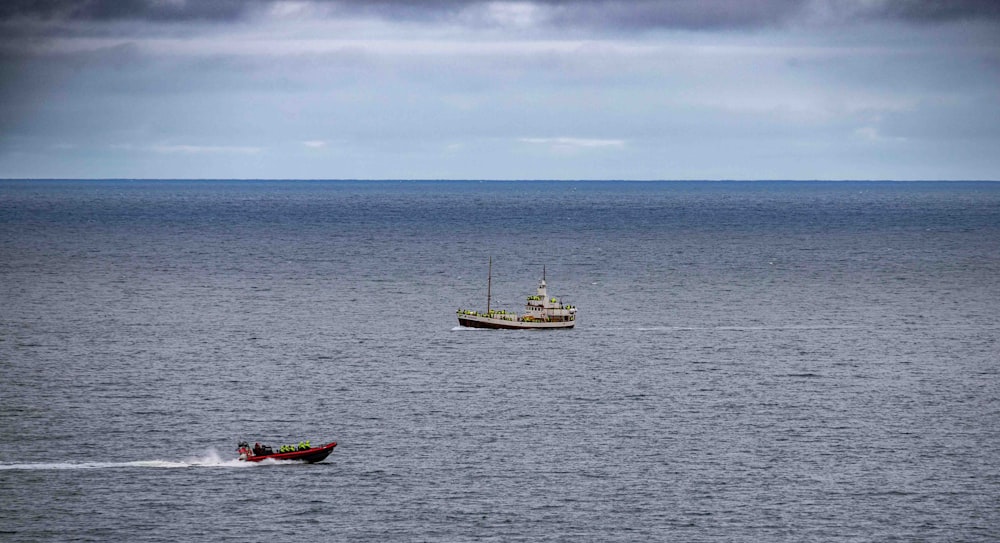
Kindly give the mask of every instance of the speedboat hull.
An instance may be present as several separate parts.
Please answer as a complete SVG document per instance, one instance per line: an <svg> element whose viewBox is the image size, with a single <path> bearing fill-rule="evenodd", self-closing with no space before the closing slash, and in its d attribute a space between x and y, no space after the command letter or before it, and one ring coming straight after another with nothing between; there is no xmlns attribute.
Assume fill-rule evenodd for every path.
<svg viewBox="0 0 1000 543"><path fill-rule="evenodd" d="M337 443L333 442L327 444L307 449L283 453L278 453L258 455L241 455L240 460L251 462L259 462L270 459L284 461L297 461L309 463L314 463L319 462L327 458L332 452Z"/></svg>

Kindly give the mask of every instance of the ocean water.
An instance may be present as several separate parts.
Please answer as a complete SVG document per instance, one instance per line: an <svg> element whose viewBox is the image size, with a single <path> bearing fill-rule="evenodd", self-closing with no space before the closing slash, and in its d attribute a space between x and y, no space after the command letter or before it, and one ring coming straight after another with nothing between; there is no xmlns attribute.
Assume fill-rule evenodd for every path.
<svg viewBox="0 0 1000 543"><path fill-rule="evenodd" d="M380 541L1000 541L1000 183L582 182L0 181L0 539L7 541L256 541L285 540ZM474 330L457 327L456 308L485 308L487 260L493 256L493 306L518 311L545 269L550 293L580 308L576 329L544 332ZM318 465L239 463L234 449L240 439L271 444L338 441L334 454Z"/></svg>

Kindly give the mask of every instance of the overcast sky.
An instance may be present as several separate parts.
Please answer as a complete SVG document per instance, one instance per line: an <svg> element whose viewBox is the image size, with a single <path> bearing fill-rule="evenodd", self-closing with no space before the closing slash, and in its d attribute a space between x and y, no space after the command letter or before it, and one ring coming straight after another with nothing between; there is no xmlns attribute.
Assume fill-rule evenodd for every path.
<svg viewBox="0 0 1000 543"><path fill-rule="evenodd" d="M556 179L1000 179L1000 1L768 0L753 1L689 0L369 1L171 0L5 0L0 6L0 178L41 177L97 178Z"/></svg>

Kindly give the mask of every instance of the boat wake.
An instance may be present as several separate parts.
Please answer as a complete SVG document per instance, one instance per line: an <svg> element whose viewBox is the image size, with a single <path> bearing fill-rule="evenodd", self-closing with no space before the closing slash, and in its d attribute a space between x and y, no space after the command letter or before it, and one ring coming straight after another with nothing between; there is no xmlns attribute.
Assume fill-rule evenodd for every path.
<svg viewBox="0 0 1000 543"><path fill-rule="evenodd" d="M105 469L149 468L162 469L208 467L213 468L250 468L257 464L231 459L222 459L216 451L210 449L204 456L188 458L181 460L167 460L159 459L138 461L116 462L87 461L71 462L0 462L0 471L9 470L37 471L42 470L82 470Z"/></svg>
<svg viewBox="0 0 1000 543"><path fill-rule="evenodd" d="M699 331L734 331L741 332L764 331L815 330L837 330L856 329L860 326L850 325L780 325L776 326L707 326L703 327L691 326L664 326L642 327L637 328L636 330L646 332Z"/></svg>

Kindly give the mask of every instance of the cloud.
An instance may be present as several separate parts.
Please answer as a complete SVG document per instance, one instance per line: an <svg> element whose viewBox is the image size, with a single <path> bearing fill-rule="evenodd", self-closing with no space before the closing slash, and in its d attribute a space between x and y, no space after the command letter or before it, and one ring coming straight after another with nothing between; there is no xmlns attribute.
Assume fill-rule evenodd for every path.
<svg viewBox="0 0 1000 543"><path fill-rule="evenodd" d="M314 16L320 13L332 18L369 17L392 21L474 21L516 27L525 27L540 23L626 30L658 28L700 30L771 27L810 18L841 21L890 20L927 23L977 19L1000 20L1000 3L989 0L777 0L732 1L728 0L542 0L516 1L477 0L300 0L7 0L0 4L0 21L22 18L50 20L103 21L139 20L165 22L190 21L234 21L256 16Z"/></svg>
<svg viewBox="0 0 1000 543"><path fill-rule="evenodd" d="M164 154L182 154L191 155L214 154L238 154L242 155L257 154L261 152L263 148L248 146L215 146L193 145L152 145L147 148L154 152Z"/></svg>
<svg viewBox="0 0 1000 543"><path fill-rule="evenodd" d="M122 0L11 0L0 3L0 175L153 175L417 177L663 177L814 176L817 167L841 177L908 177L924 166L946 165L958 177L996 177L1000 111L995 89L1000 88L1000 15L993 3L868 0L575 0L355 0Z"/></svg>
<svg viewBox="0 0 1000 543"><path fill-rule="evenodd" d="M1000 20L1000 3L993 0L952 0L948 1L930 0L904 0L898 1L882 0L873 2L855 2L861 9L857 10L862 16L866 16L876 19L885 19L918 22L944 22L960 20L987 19L995 21Z"/></svg>
<svg viewBox="0 0 1000 543"><path fill-rule="evenodd" d="M854 130L854 135L858 138L866 142L873 143L898 142L905 142L907 138L899 137L887 137L882 134L879 128L872 126L864 126Z"/></svg>
<svg viewBox="0 0 1000 543"><path fill-rule="evenodd" d="M270 3L262 0L6 0L0 6L0 20L23 18L31 18L49 20L86 20L97 21L128 20L171 21L194 20L236 20L247 14L251 9Z"/></svg>
<svg viewBox="0 0 1000 543"><path fill-rule="evenodd" d="M751 2L733 2L725 0L680 0L669 2L650 0L636 0L632 2L619 2L600 0L594 0L576 3L560 1L545 2L552 11L552 22L556 24L620 30L667 29L687 29L692 30L730 28L765 27L784 22L801 10L805 2L798 0L766 0Z"/></svg>
<svg viewBox="0 0 1000 543"><path fill-rule="evenodd" d="M1000 3L993 1L960 0L949 2L926 0L764 0L748 1L712 0L635 0L627 3L610 0L586 0L579 2L564 0L551 0L540 3L552 11L552 22L557 25L569 25L625 31L663 29L706 31L730 29L753 29L794 26L848 25L867 22L892 21L911 23L941 23L965 20L989 20L995 23L1000 21Z"/></svg>
<svg viewBox="0 0 1000 543"><path fill-rule="evenodd" d="M568 137L556 137L552 138L521 138L520 141L524 143L540 145L546 146L552 150L558 152L575 152L588 149L606 149L610 148L619 149L625 147L626 141L619 139L599 139Z"/></svg>

